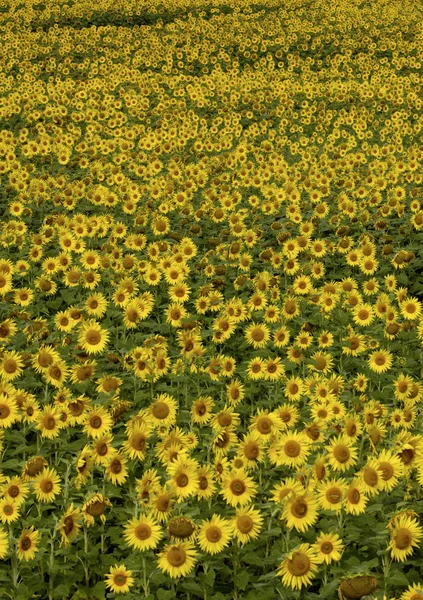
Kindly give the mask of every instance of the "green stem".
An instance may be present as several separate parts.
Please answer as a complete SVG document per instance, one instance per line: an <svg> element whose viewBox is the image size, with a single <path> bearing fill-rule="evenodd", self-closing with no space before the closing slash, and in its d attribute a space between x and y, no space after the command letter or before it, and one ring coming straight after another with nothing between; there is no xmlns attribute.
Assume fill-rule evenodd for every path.
<svg viewBox="0 0 423 600"><path fill-rule="evenodd" d="M143 587L145 599L149 596L149 586L147 578L146 564L146 560L144 556L143 556L142 560L143 580Z"/></svg>
<svg viewBox="0 0 423 600"><path fill-rule="evenodd" d="M85 526L83 527L84 537L84 550L85 556L84 569L86 586L88 587L89 585L89 575L87 563L88 561L87 557L88 553L88 536L87 527Z"/></svg>

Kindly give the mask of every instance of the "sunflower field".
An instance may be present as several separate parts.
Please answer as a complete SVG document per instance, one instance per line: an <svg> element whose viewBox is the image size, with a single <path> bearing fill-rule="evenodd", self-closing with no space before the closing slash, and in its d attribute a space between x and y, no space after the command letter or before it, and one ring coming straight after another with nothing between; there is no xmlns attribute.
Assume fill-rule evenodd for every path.
<svg viewBox="0 0 423 600"><path fill-rule="evenodd" d="M0 563L0 600L102 600L113 598L156 600L423 600L423 8L414 0L142 0L45 0L0 0Z"/></svg>

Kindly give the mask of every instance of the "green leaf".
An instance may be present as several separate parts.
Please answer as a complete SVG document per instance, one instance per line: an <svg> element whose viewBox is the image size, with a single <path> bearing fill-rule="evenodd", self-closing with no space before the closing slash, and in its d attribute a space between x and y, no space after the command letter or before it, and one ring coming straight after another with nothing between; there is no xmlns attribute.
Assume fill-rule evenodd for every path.
<svg viewBox="0 0 423 600"><path fill-rule="evenodd" d="M235 578L235 582L237 587L238 587L242 590L245 590L247 585L249 581L249 573L246 571L242 571L242 572L237 574Z"/></svg>

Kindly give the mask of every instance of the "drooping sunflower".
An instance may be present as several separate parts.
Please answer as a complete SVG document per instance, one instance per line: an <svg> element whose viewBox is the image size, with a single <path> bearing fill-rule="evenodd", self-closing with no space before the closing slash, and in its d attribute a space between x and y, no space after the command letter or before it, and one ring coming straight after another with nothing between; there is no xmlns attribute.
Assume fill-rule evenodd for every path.
<svg viewBox="0 0 423 600"><path fill-rule="evenodd" d="M32 527L23 530L17 542L17 555L19 560L23 560L28 561L34 558L37 551L40 538L40 532L34 529L34 526L30 526Z"/></svg>
<svg viewBox="0 0 423 600"><path fill-rule="evenodd" d="M48 464L44 457L40 456L34 456L27 461L24 466L22 470L22 481L25 482L34 479Z"/></svg>
<svg viewBox="0 0 423 600"><path fill-rule="evenodd" d="M124 527L124 537L128 545L140 551L148 550L156 548L163 536L163 533L160 527L151 516L141 515L140 517L131 519Z"/></svg>
<svg viewBox="0 0 423 600"><path fill-rule="evenodd" d="M282 577L282 583L287 586L295 590L296 588L300 589L304 586L310 584L317 571L317 566L320 561L314 549L309 543L299 545L293 552L289 553L279 567L277 574Z"/></svg>
<svg viewBox="0 0 423 600"><path fill-rule="evenodd" d="M294 528L298 531L304 532L315 523L318 517L318 502L311 490L308 490L301 495L291 494L293 495L288 496L285 502L282 514L282 519L286 520L287 526L290 529Z"/></svg>
<svg viewBox="0 0 423 600"><path fill-rule="evenodd" d="M106 508L111 506L110 500L101 494L93 494L84 504L82 508L84 521L85 521L88 527L95 524L95 517L99 516L102 523L104 524L106 521L106 517L104 513Z"/></svg>
<svg viewBox="0 0 423 600"><path fill-rule="evenodd" d="M316 552L319 559L327 564L340 560L343 552L344 546L338 534L330 533L321 533L317 538L315 543L312 546Z"/></svg>
<svg viewBox="0 0 423 600"><path fill-rule="evenodd" d="M133 585L135 580L132 576L132 571L126 569L124 565L119 565L115 564L113 567L111 567L109 572L106 576L106 582L105 580L106 587L110 589L114 594L127 593Z"/></svg>
<svg viewBox="0 0 423 600"><path fill-rule="evenodd" d="M194 567L196 560L198 554L193 544L189 542L185 542L173 545L171 544L165 546L164 550L160 553L158 561L158 566L161 571L169 574L173 578L178 578L182 576L185 576L191 572Z"/></svg>
<svg viewBox="0 0 423 600"><path fill-rule="evenodd" d="M38 501L43 502L53 502L55 498L61 491L60 478L54 469L46 467L33 481L33 487Z"/></svg>
<svg viewBox="0 0 423 600"><path fill-rule="evenodd" d="M76 538L81 528L82 512L80 508L76 507L72 503L65 512L59 522L57 528L61 536L60 546L69 547Z"/></svg>
<svg viewBox="0 0 423 600"><path fill-rule="evenodd" d="M251 540L257 539L261 530L263 521L263 517L259 511L252 506L247 507L242 507L237 509L235 517L232 520L233 534L240 544L243 545L247 543Z"/></svg>
<svg viewBox="0 0 423 600"><path fill-rule="evenodd" d="M391 531L391 539L388 548L391 552L392 558L398 561L405 561L409 555L411 555L413 551L413 547L417 547L423 536L423 529L419 524L417 520L405 514L403 514L394 519L392 524L390 525Z"/></svg>
<svg viewBox="0 0 423 600"><path fill-rule="evenodd" d="M198 543L201 549L209 554L215 554L221 552L230 542L232 535L232 527L230 521L222 518L214 513L211 519L205 520L201 523L198 534Z"/></svg>
<svg viewBox="0 0 423 600"><path fill-rule="evenodd" d="M232 506L244 505L250 502L257 492L257 486L251 477L249 477L244 469L236 469L223 476L221 484L221 492L226 502Z"/></svg>
<svg viewBox="0 0 423 600"><path fill-rule="evenodd" d="M103 352L109 340L110 333L102 328L98 322L93 319L81 324L81 328L78 337L78 342L86 353L90 354L97 354Z"/></svg>

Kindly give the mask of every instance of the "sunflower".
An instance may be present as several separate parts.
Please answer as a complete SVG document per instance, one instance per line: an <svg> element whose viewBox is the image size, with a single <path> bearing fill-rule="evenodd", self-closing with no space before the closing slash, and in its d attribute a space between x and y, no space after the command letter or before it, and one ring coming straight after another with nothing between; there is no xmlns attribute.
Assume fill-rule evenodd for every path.
<svg viewBox="0 0 423 600"><path fill-rule="evenodd" d="M198 468L184 457L177 457L168 467L168 471L174 484L177 497L180 502L193 495L197 494L199 486Z"/></svg>
<svg viewBox="0 0 423 600"><path fill-rule="evenodd" d="M174 505L176 493L172 484L168 484L153 493L150 498L150 502L151 516L155 518L160 522L163 523L167 522L171 515Z"/></svg>
<svg viewBox="0 0 423 600"><path fill-rule="evenodd" d="M277 330L273 333L273 339L272 337L273 345L277 348L281 348L289 344L290 338L290 332L289 330L286 326L282 326Z"/></svg>
<svg viewBox="0 0 423 600"><path fill-rule="evenodd" d="M270 332L268 327L263 323L253 323L247 327L245 331L245 337L246 341L256 349L267 347L266 346L270 338Z"/></svg>
<svg viewBox="0 0 423 600"><path fill-rule="evenodd" d="M4 482L0 486L0 495L3 495L7 500L15 503L17 507L20 507L25 501L29 494L29 487L27 483L23 481L23 479L17 476L11 477L6 477Z"/></svg>
<svg viewBox="0 0 423 600"><path fill-rule="evenodd" d="M63 515L58 524L57 528L61 536L60 546L69 547L76 538L81 528L82 512L80 508L74 508L73 502Z"/></svg>
<svg viewBox="0 0 423 600"><path fill-rule="evenodd" d="M382 471L382 489L387 492L390 492L397 484L403 472L403 464L400 459L394 451L382 450L376 459L377 463L377 469Z"/></svg>
<svg viewBox="0 0 423 600"><path fill-rule="evenodd" d="M304 495L305 491L301 483L297 479L290 477L292 478L287 478L279 483L272 491L271 501L282 505L291 493L293 496L299 496Z"/></svg>
<svg viewBox="0 0 423 600"><path fill-rule="evenodd" d="M366 464L359 474L360 479L362 482L364 488L364 492L369 496L373 496L382 490L384 486L384 482L382 477L383 471L379 467L378 463L376 459L372 458Z"/></svg>
<svg viewBox="0 0 423 600"><path fill-rule="evenodd" d="M334 478L320 483L317 493L319 503L322 509L338 512L342 509L345 503L348 486L346 480L342 478L338 479Z"/></svg>
<svg viewBox="0 0 423 600"><path fill-rule="evenodd" d="M312 546L321 562L325 562L327 564L340 560L343 552L344 546L338 534L330 533L321 533L317 538L315 543Z"/></svg>
<svg viewBox="0 0 423 600"><path fill-rule="evenodd" d="M261 409L251 420L249 427L250 431L255 431L262 439L264 441L271 438L271 436L284 429L284 424L278 415L274 411L269 413L268 409Z"/></svg>
<svg viewBox="0 0 423 600"><path fill-rule="evenodd" d="M287 527L290 529L294 528L298 531L304 532L315 523L318 517L318 503L313 493L310 490L300 495L293 494L287 497L282 514L282 519L286 519Z"/></svg>
<svg viewBox="0 0 423 600"><path fill-rule="evenodd" d="M126 465L128 460L126 456L122 453L117 453L111 457L105 468L106 476L114 485L122 485L125 481L128 476L128 471Z"/></svg>
<svg viewBox="0 0 423 600"><path fill-rule="evenodd" d="M154 401L149 408L149 412L152 424L156 427L169 427L175 424L176 420L176 414L178 406L176 401L170 394L162 393L155 397Z"/></svg>
<svg viewBox="0 0 423 600"><path fill-rule="evenodd" d="M359 303L354 307L353 312L353 319L354 323L360 326L370 326L375 317L372 305L363 303Z"/></svg>
<svg viewBox="0 0 423 600"><path fill-rule="evenodd" d="M74 481L75 488L79 490L84 483L88 480L88 478L91 474L94 463L92 455L92 449L86 444L77 457L75 466L77 473L77 475Z"/></svg>
<svg viewBox="0 0 423 600"><path fill-rule="evenodd" d="M104 512L106 508L111 506L111 502L106 497L101 494L95 494L88 499L84 504L82 508L84 521L86 522L88 527L95 524L95 517L99 516L103 524L107 521Z"/></svg>
<svg viewBox="0 0 423 600"><path fill-rule="evenodd" d="M59 431L63 426L63 424L59 417L59 412L55 406L51 404L46 404L48 405L44 405L43 411L39 415L36 427L41 432L41 436L49 439L53 439L59 436Z"/></svg>
<svg viewBox="0 0 423 600"><path fill-rule="evenodd" d="M173 544L166 545L163 551L159 555L158 566L161 571L169 574L173 578L185 576L191 572L194 566L198 554L193 544L189 542L183 542L183 543L172 545Z"/></svg>
<svg viewBox="0 0 423 600"><path fill-rule="evenodd" d="M39 531L34 529L34 526L30 526L32 527L23 530L17 542L17 555L19 560L23 560L28 561L34 558L37 551L40 537Z"/></svg>
<svg viewBox="0 0 423 600"><path fill-rule="evenodd" d="M53 502L55 498L61 491L60 478L54 469L46 467L33 481L33 485L37 500L40 502Z"/></svg>
<svg viewBox="0 0 423 600"><path fill-rule="evenodd" d="M132 575L132 571L126 569L124 565L119 565L115 564L114 567L110 567L109 573L106 575L106 579L105 583L107 588L108 588L115 594L125 593L129 592L135 581Z"/></svg>
<svg viewBox="0 0 423 600"><path fill-rule="evenodd" d="M212 468L209 464L205 466L200 468L197 473L198 474L199 484L197 492L197 498L200 500L208 500L212 497L215 492L216 488L216 484L214 480Z"/></svg>
<svg viewBox="0 0 423 600"><path fill-rule="evenodd" d="M387 350L381 349L374 352L369 356L368 361L368 365L370 369L374 372L378 373L383 373L387 371L391 368L393 362L393 358L392 353Z"/></svg>
<svg viewBox="0 0 423 600"><path fill-rule="evenodd" d="M368 500L368 499L365 493L365 486L362 481L358 478L354 478L350 484L346 492L345 503L345 508L346 512L350 514L357 515L365 512Z"/></svg>
<svg viewBox="0 0 423 600"><path fill-rule="evenodd" d="M266 371L265 370L265 364L264 360L260 357L255 357L250 360L247 366L246 373L248 379L255 381L255 380L264 379Z"/></svg>
<svg viewBox="0 0 423 600"><path fill-rule="evenodd" d="M40 456L34 456L26 462L22 470L22 481L25 482L29 480L33 480L48 464L44 457Z"/></svg>
<svg viewBox="0 0 423 600"><path fill-rule="evenodd" d="M262 439L255 431L248 434L244 434L243 439L237 446L237 455L246 461L247 468L253 468L257 467L259 463L263 461L265 457L264 447Z"/></svg>
<svg viewBox="0 0 423 600"><path fill-rule="evenodd" d="M108 342L110 336L109 332L101 328L98 322L92 319L82 323L78 338L78 342L83 349L85 351L89 354L95 354L103 352Z"/></svg>
<svg viewBox="0 0 423 600"><path fill-rule="evenodd" d="M193 402L191 409L191 416L193 423L200 425L204 425L209 422L212 416L212 411L214 404L214 402L211 396L202 396Z"/></svg>
<svg viewBox="0 0 423 600"><path fill-rule="evenodd" d="M9 352L4 352L0 360L0 378L7 382L12 381L17 378L22 374L24 363L20 353L15 351L7 351Z"/></svg>
<svg viewBox="0 0 423 600"><path fill-rule="evenodd" d="M20 515L20 511L19 506L13 501L7 498L0 499L0 520L3 523L11 523L18 519Z"/></svg>
<svg viewBox="0 0 423 600"><path fill-rule="evenodd" d="M9 537L7 532L2 528L0 528L0 559L4 559L8 552L9 547L8 543L8 539Z"/></svg>
<svg viewBox="0 0 423 600"><path fill-rule="evenodd" d="M327 451L328 459L331 466L334 470L343 472L348 470L348 469L356 464L358 457L358 451L353 445L351 438L343 434L334 439L328 444Z"/></svg>
<svg viewBox="0 0 423 600"><path fill-rule="evenodd" d="M259 511L252 506L246 507L238 508L235 516L232 520L233 535L242 546L252 540L257 539L261 530L263 521L263 517Z"/></svg>
<svg viewBox="0 0 423 600"><path fill-rule="evenodd" d="M215 514L213 514L212 518L201 523L198 534L198 544L203 551L209 554L215 554L221 552L230 542L232 535L232 527L230 521L224 519Z"/></svg>
<svg viewBox="0 0 423 600"><path fill-rule="evenodd" d="M223 476L221 484L221 493L228 504L232 506L244 505L250 502L250 501L255 495L257 491L257 487L253 480L249 477L244 469L236 469Z"/></svg>
<svg viewBox="0 0 423 600"><path fill-rule="evenodd" d="M296 376L293 376L287 380L285 384L285 388L284 392L289 401L294 402L299 401L304 392L304 387L303 382L301 378Z"/></svg>
<svg viewBox="0 0 423 600"><path fill-rule="evenodd" d="M311 450L310 446L310 442L306 435L302 432L291 431L289 432L278 436L269 448L269 458L276 466L287 466L293 468L297 468L303 465L307 460L307 458Z"/></svg>
<svg viewBox="0 0 423 600"><path fill-rule="evenodd" d="M106 299L103 294L99 293L95 293L90 295L85 301L84 306L85 311L87 312L89 316L98 318L102 318L106 312L108 304Z"/></svg>
<svg viewBox="0 0 423 600"><path fill-rule="evenodd" d="M402 316L407 320L415 320L420 318L422 313L422 306L418 299L414 297L410 297L400 303L400 311Z"/></svg>
<svg viewBox="0 0 423 600"><path fill-rule="evenodd" d="M145 453L148 448L148 441L151 431L150 427L144 423L137 423L132 429L122 447L123 451L127 454L130 459L136 459L143 461L145 457Z"/></svg>
<svg viewBox="0 0 423 600"><path fill-rule="evenodd" d="M0 428L7 428L11 426L15 422L19 419L19 415L18 408L16 401L12 398L0 392Z"/></svg>
<svg viewBox="0 0 423 600"><path fill-rule="evenodd" d="M171 542L176 543L180 542L181 540L186 541L194 542L197 535L198 526L196 524L192 519L185 517L181 516L177 516L171 520L168 524L167 531Z"/></svg>
<svg viewBox="0 0 423 600"><path fill-rule="evenodd" d="M130 520L124 527L124 538L129 546L141 551L148 550L156 548L163 536L163 533L159 525L149 516L144 516L144 515L137 518L135 517Z"/></svg>
<svg viewBox="0 0 423 600"><path fill-rule="evenodd" d="M245 395L245 390L244 392L245 387L243 383L238 379L233 379L226 387L226 392L228 401L231 406L235 406L242 401Z"/></svg>
<svg viewBox="0 0 423 600"><path fill-rule="evenodd" d="M279 567L277 574L282 577L282 583L286 586L290 587L295 590L297 588L299 589L305 585L309 585L316 573L318 568L317 566L320 562L315 550L309 543L299 545L293 552L289 553Z"/></svg>
<svg viewBox="0 0 423 600"><path fill-rule="evenodd" d="M313 360L313 364L309 364L309 368L313 371L319 372L325 375L332 370L333 364L333 357L329 353L319 352L315 352L309 357Z"/></svg>
<svg viewBox="0 0 423 600"><path fill-rule="evenodd" d="M112 418L105 408L97 406L91 409L85 416L84 431L88 436L97 439L110 432L113 424Z"/></svg>
<svg viewBox="0 0 423 600"><path fill-rule="evenodd" d="M419 584L409 585L408 589L403 593L399 599L400 600L422 600L423 596L423 583L417 583ZM1 554L0 557L1 559Z"/></svg>
<svg viewBox="0 0 423 600"><path fill-rule="evenodd" d="M423 528L419 525L418 520L403 514L394 519L392 525L390 525L391 531L391 540L387 548L391 551L392 558L395 560L404 562L413 551L413 547L418 547L419 543L423 536Z"/></svg>

